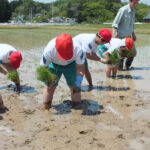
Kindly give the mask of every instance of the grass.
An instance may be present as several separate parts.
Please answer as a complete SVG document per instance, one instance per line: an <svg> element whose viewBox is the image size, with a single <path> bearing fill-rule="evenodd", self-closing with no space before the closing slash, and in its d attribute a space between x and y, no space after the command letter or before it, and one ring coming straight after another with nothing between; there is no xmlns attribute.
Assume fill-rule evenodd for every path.
<svg viewBox="0 0 150 150"><path fill-rule="evenodd" d="M31 30L36 29L41 29L45 30L54 29L67 30L65 31L72 30L78 30L82 32L82 31L85 32L83 31L94 32L92 31L96 32L100 30L102 28L110 28L108 29L112 30L112 25L110 24L75 24L73 25L49 25L45 26L35 25L7 25L3 26L5 25L0 25L0 29L33 29ZM150 34L150 23L145 23L141 24L135 24L135 32L139 34Z"/></svg>
<svg viewBox="0 0 150 150"><path fill-rule="evenodd" d="M51 70L49 70L43 66L41 66L37 68L36 72L37 76L37 79L43 82L47 85L49 86L50 85L56 80L56 76L52 73L49 71Z"/></svg>
<svg viewBox="0 0 150 150"><path fill-rule="evenodd" d="M74 25L53 25L45 26L31 25L33 26L25 25L0 25L0 35L1 33L0 39L0 43L5 43L9 44L13 46L18 50L29 50L39 48L44 48L50 40L62 33L67 33L71 35L72 36L83 33L96 33L102 28L109 28L111 31L112 29L110 24L105 25L103 24L76 24ZM136 43L138 46L140 41L142 44L139 45L146 45L149 44L149 38L146 37L149 36L150 32L150 24L138 24L136 25L135 26L135 33L139 35L137 35L137 42Z"/></svg>

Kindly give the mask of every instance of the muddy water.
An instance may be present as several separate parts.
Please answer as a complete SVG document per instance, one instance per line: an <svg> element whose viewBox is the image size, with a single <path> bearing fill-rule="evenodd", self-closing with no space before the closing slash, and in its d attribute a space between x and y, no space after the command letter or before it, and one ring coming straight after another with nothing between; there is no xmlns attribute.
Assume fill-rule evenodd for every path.
<svg viewBox="0 0 150 150"><path fill-rule="evenodd" d="M136 42L138 52L133 64L133 68L129 71L118 71L117 79L110 79L106 78L105 73L106 66L102 64L93 61L89 61L89 68L91 72L94 85L92 89L87 86L87 82L84 78L82 88L82 98L81 107L78 111L71 108L70 93L69 88L66 86L64 78L61 79L54 96L52 108L49 112L43 110L41 107L43 96L43 83L36 80L35 70L39 64L43 50L50 39L58 35L61 31L48 31L35 29L33 30L14 30L8 31L8 29L0 31L4 38L0 37L0 43L8 43L16 47L23 55L23 61L19 70L22 87L21 93L17 94L14 90L15 88L12 82L7 80L3 75L1 75L0 82L0 92L2 95L5 103L8 107L9 111L4 113L0 112L0 149L18 150L43 149L49 150L60 149L67 150L74 149L92 150L102 149L106 150L110 149L115 150L120 150L121 147L124 150L150 150L150 94L150 45L148 42L150 39L150 35L138 35L139 41ZM73 35L77 34L72 31L64 31Z"/></svg>

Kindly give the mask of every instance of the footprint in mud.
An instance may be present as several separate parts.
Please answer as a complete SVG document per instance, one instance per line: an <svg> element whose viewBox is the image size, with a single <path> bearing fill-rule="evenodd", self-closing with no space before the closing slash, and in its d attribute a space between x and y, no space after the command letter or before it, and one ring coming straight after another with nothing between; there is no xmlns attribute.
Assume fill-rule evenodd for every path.
<svg viewBox="0 0 150 150"><path fill-rule="evenodd" d="M105 145L101 143L97 143L97 145L101 148L105 148Z"/></svg>
<svg viewBox="0 0 150 150"><path fill-rule="evenodd" d="M103 108L103 106L98 104L98 102L91 100L81 100L80 106L79 106L78 110L83 110L82 113L82 115L96 115L100 114L100 110L104 109ZM72 101L68 100L65 101L64 101L61 103L56 105L52 105L52 109L53 108L57 110L56 114L66 114L71 113L72 105Z"/></svg>
<svg viewBox="0 0 150 150"><path fill-rule="evenodd" d="M120 139L124 139L126 138L122 135L124 134L120 134L116 137Z"/></svg>
<svg viewBox="0 0 150 150"><path fill-rule="evenodd" d="M120 100L124 100L124 96L119 96L120 98Z"/></svg>
<svg viewBox="0 0 150 150"><path fill-rule="evenodd" d="M21 85L21 89L19 93L29 93L27 94L32 93L37 93L37 92L34 87L28 86L24 84L25 85ZM16 86L12 84L9 84L9 85L1 87L0 88L1 89L6 89L10 91L18 92Z"/></svg>
<svg viewBox="0 0 150 150"><path fill-rule="evenodd" d="M83 130L78 132L81 134L86 134L90 132L92 132L92 130L87 130L83 131Z"/></svg>

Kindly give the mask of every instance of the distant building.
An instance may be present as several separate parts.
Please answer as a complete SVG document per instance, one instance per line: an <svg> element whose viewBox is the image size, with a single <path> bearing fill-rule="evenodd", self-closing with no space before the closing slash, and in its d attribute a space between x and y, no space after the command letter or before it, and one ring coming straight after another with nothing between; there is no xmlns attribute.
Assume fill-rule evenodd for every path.
<svg viewBox="0 0 150 150"><path fill-rule="evenodd" d="M64 23L64 20L62 18L58 17L55 17L51 18L49 22L52 23Z"/></svg>
<svg viewBox="0 0 150 150"><path fill-rule="evenodd" d="M43 15L41 13L37 13L38 14L34 14L36 15L34 16L39 18Z"/></svg>
<svg viewBox="0 0 150 150"><path fill-rule="evenodd" d="M147 16L144 18L144 22L146 23L150 23L150 11Z"/></svg>
<svg viewBox="0 0 150 150"><path fill-rule="evenodd" d="M76 18L66 18L65 22L68 23L72 24L76 23Z"/></svg>

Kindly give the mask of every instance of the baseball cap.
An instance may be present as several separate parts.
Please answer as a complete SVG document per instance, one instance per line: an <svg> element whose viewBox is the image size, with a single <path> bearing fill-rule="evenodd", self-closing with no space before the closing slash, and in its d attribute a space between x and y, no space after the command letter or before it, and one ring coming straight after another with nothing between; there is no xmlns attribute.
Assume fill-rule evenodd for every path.
<svg viewBox="0 0 150 150"><path fill-rule="evenodd" d="M12 65L14 69L16 69L20 67L20 64L22 60L22 56L20 52L16 51L12 52L8 59L10 60L11 64Z"/></svg>
<svg viewBox="0 0 150 150"><path fill-rule="evenodd" d="M132 50L134 43L133 39L131 38L124 38L126 39L122 39L120 43L120 48L121 46L125 46L129 49L127 50Z"/></svg>
<svg viewBox="0 0 150 150"><path fill-rule="evenodd" d="M58 58L64 61L70 60L73 56L73 44L72 37L68 34L63 33L59 35L56 39L56 44L57 54Z"/></svg>
<svg viewBox="0 0 150 150"><path fill-rule="evenodd" d="M109 43L111 39L112 35L111 36L111 31L108 29L101 29L98 33L99 36L103 38L103 39Z"/></svg>

